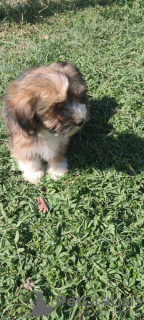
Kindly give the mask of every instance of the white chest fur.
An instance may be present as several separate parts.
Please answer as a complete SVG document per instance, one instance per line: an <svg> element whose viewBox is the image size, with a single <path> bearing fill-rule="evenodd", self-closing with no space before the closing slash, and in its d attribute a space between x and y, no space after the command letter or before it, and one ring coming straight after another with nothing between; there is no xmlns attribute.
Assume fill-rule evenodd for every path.
<svg viewBox="0 0 144 320"><path fill-rule="evenodd" d="M39 132L38 136L37 147L36 153L43 159L47 161L55 157L60 148L60 144L63 143L63 144L67 144L68 138L63 137L55 136L48 131L48 130L43 129Z"/></svg>

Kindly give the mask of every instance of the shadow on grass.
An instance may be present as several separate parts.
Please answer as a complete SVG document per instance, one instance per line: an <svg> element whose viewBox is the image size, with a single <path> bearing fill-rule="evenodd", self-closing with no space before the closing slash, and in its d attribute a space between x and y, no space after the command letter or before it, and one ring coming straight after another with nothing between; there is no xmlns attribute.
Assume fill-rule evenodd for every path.
<svg viewBox="0 0 144 320"><path fill-rule="evenodd" d="M84 0L77 0L69 2L70 1L62 0L57 2L53 1L45 0L33 0L29 1L23 0L23 2L19 2L19 1L12 5L3 0L2 2L1 0L0 11L0 18L1 20L5 18L6 20L10 21L14 21L18 23L34 23L39 20L45 18L52 16L56 13L65 13L70 11L77 12L78 10L82 10L88 7L93 7L96 5L104 6L116 4L117 5L122 6L125 4L125 0L88 0L90 1ZM133 4L131 3L135 0L128 0L128 3Z"/></svg>
<svg viewBox="0 0 144 320"><path fill-rule="evenodd" d="M115 99L106 96L101 100L91 101L91 111L92 117L89 123L85 125L82 131L73 138L70 144L68 152L69 158L69 166L71 170L78 168L82 169L87 168L93 168L101 170L105 170L109 168L114 167L117 171L121 171L126 173L132 175L139 173L144 169L144 163L143 159L144 151L144 140L136 135L132 133L124 132L119 134L114 132L114 124L109 123L109 121L114 114L118 112L117 105Z"/></svg>

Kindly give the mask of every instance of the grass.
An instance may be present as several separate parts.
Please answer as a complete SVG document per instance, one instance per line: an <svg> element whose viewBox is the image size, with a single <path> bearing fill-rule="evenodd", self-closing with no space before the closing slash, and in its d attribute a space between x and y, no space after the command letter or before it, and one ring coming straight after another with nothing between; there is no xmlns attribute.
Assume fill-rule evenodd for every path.
<svg viewBox="0 0 144 320"><path fill-rule="evenodd" d="M143 25L144 9L143 1L86 1L66 1L50 4L46 9L46 2L30 1L24 4L19 2L11 3L1 11L0 38L0 54L2 62L0 68L1 95L9 82L29 67L49 64L54 61L65 60L75 62L84 74L87 81L90 99L92 118L81 132L73 137L67 153L70 169L64 178L54 183L47 174L36 187L22 180L22 176L8 150L8 143L2 121L0 131L0 151L1 155L0 174L1 187L0 192L1 201L0 232L0 269L1 319L26 319L27 307L30 312L36 303L35 291L41 292L47 305L53 306L54 310L48 317L43 315L42 319L77 320L144 319L144 265L143 261L144 251L144 146L144 109L143 105L144 67L143 41L144 31ZM77 306L70 307L66 304L56 307L57 294L67 298L92 296L93 301L98 296L98 307ZM37 199L40 194L40 186L43 186L43 196L49 207L48 213L39 213L37 206ZM35 282L35 290L31 292L24 290L24 283L28 277ZM112 296L118 299L130 299L117 307L113 306ZM109 305L99 304L105 296L109 300ZM131 304L131 296L133 296L135 303Z"/></svg>

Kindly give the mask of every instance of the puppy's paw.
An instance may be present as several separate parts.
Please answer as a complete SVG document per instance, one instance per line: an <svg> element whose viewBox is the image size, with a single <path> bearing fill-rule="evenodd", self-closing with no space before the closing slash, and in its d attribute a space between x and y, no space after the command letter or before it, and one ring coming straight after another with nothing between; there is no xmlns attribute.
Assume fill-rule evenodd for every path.
<svg viewBox="0 0 144 320"><path fill-rule="evenodd" d="M50 176L53 180L56 180L60 177L64 176L64 174L69 170L67 169L60 170L59 168L59 170L57 169L55 170L51 168L50 169L49 167L48 172Z"/></svg>
<svg viewBox="0 0 144 320"><path fill-rule="evenodd" d="M60 177L64 176L64 175L68 170L67 165L67 161L65 158L64 161L61 163L56 163L54 162L49 165L48 170L47 170L50 176L53 180L57 180Z"/></svg>
<svg viewBox="0 0 144 320"><path fill-rule="evenodd" d="M25 172L24 171L23 176L26 181L28 181L33 184L36 184L40 182L40 179L43 175L44 177L44 171L40 170L38 171L33 171Z"/></svg>

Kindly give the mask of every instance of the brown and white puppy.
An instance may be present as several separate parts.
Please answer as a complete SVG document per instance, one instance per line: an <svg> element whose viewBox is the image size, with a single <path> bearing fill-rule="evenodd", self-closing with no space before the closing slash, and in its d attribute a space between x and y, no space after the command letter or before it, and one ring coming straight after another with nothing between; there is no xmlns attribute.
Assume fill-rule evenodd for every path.
<svg viewBox="0 0 144 320"><path fill-rule="evenodd" d="M48 171L51 177L55 179L59 176L63 176L67 169L67 161L65 157L66 147L69 141L69 137L78 131L78 129L90 118L87 90L84 78L75 64L63 62L54 63L49 66L44 66L33 69L23 74L9 84L6 93L3 97L3 113L4 120L10 139L10 149L13 156L17 161L20 169L23 173L24 179L32 183L38 183L44 174L41 159L48 161Z"/></svg>

